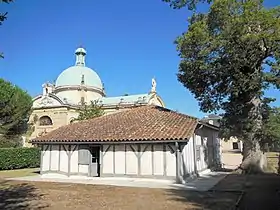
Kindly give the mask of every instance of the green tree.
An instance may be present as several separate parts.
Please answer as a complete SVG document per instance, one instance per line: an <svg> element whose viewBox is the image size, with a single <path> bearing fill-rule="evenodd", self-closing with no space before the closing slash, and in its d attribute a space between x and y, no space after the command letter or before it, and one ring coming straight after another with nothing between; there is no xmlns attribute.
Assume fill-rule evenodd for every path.
<svg viewBox="0 0 280 210"><path fill-rule="evenodd" d="M11 83L0 78L0 134L5 135L15 135L24 133L26 131L28 119L32 105L32 99L30 95L17 86Z"/></svg>
<svg viewBox="0 0 280 210"><path fill-rule="evenodd" d="M80 109L78 117L72 121L78 121L91 119L96 117L100 117L100 116L104 115L104 112L102 108L98 105L96 101L91 101L90 105L85 105Z"/></svg>
<svg viewBox="0 0 280 210"><path fill-rule="evenodd" d="M196 9L196 5L199 3L203 3L208 2L206 3L210 3L214 0L162 0L165 2L169 3L171 7L175 9L179 9L183 7L187 6L189 10L194 10Z"/></svg>
<svg viewBox="0 0 280 210"><path fill-rule="evenodd" d="M3 21L5 21L7 18L7 14L9 13L6 12L2 13L1 11L0 14L0 25L2 25ZM4 0L0 1L0 4L2 2L3 3L9 3L13 1L14 0ZM0 58L4 58L4 57L3 53L0 53Z"/></svg>
<svg viewBox="0 0 280 210"><path fill-rule="evenodd" d="M211 5L208 14L196 13L189 19L189 24L188 31L176 39L177 49L181 58L179 68L178 79L195 97L199 102L201 110L205 112L216 112L220 110L224 111L223 118L220 123L223 129L228 136L235 136L244 141L243 161L241 167L243 170L252 169L249 171L262 171L265 164L265 158L260 145L263 129L264 103L267 105L269 101L264 95L264 90L271 87L280 88L280 7L268 9L264 7L262 0L215 0ZM172 4L182 2L189 6L189 2L194 2L193 7L198 1L185 1L171 1ZM203 0L199 2L207 2Z"/></svg>
<svg viewBox="0 0 280 210"><path fill-rule="evenodd" d="M279 146L280 144L280 107L274 107L269 110L269 114L267 119L264 124L263 131L263 135L262 144L268 143L270 145L274 144L275 145Z"/></svg>

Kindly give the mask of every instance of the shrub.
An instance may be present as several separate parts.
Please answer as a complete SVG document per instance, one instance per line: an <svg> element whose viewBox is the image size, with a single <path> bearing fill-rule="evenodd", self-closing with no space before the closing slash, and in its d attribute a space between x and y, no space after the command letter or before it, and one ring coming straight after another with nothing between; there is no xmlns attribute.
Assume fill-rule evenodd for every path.
<svg viewBox="0 0 280 210"><path fill-rule="evenodd" d="M20 136L10 136L8 137L0 134L0 148L10 148L21 147L22 145L22 137Z"/></svg>
<svg viewBox="0 0 280 210"><path fill-rule="evenodd" d="M38 148L0 148L0 170L20 169L23 168L32 168L39 167L40 165L40 149Z"/></svg>

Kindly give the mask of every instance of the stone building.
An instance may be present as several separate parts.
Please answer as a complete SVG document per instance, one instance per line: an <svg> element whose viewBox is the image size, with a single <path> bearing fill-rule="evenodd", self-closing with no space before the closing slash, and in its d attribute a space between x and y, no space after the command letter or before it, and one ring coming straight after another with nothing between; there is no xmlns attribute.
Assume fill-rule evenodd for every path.
<svg viewBox="0 0 280 210"><path fill-rule="evenodd" d="M33 127L32 128L32 133L27 140L35 138L44 135L49 132L60 127L72 123L70 122L78 116L78 112L82 105L88 104L92 101L96 101L104 110L105 114L113 113L119 111L125 110L145 105L154 105L164 107L164 103L160 96L156 92L156 83L155 79L152 79L152 86L150 91L142 94L111 97L106 97L106 95L102 81L96 72L92 69L86 66L85 60L86 54L86 50L83 48L78 48L75 52L76 60L75 65L64 70L57 78L54 85L48 82L42 85L42 93L34 98L33 101L32 113L29 121Z"/></svg>

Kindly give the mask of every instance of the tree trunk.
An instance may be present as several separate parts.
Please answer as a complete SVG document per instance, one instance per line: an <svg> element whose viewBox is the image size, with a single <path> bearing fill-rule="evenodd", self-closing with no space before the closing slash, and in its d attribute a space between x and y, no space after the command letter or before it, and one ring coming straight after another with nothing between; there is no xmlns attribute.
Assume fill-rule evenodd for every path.
<svg viewBox="0 0 280 210"><path fill-rule="evenodd" d="M243 152L242 150L243 158L242 163L240 167L241 168L243 173L251 173L249 174L256 173L263 173L266 167L267 163L265 154L261 151L261 147L260 146L259 141L255 140L256 141L251 141L245 140L243 144Z"/></svg>
<svg viewBox="0 0 280 210"><path fill-rule="evenodd" d="M248 103L252 106L248 114L249 122L251 126L250 131L246 136L243 142L243 159L242 163L240 167L243 171L245 173L263 173L265 168L266 168L267 163L265 154L262 152L260 144L260 136L259 134L262 128L262 122L261 105L261 101L260 97L255 97L251 98L253 99Z"/></svg>

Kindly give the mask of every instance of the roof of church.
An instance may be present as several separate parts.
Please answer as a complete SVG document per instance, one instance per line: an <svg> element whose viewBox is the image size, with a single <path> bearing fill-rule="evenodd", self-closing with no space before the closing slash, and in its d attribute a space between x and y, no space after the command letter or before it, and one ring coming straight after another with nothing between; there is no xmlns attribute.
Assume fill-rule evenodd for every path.
<svg viewBox="0 0 280 210"><path fill-rule="evenodd" d="M168 141L181 140L185 141L191 137L198 123L198 119L193 117L176 112L162 107L149 105L147 106L142 106L125 111L114 113L115 114L106 115L96 118L75 123L61 127L41 137L39 137L31 141L32 143L55 142L105 142L134 141Z"/></svg>
<svg viewBox="0 0 280 210"><path fill-rule="evenodd" d="M143 94L129 95L125 96L109 97L104 97L98 100L99 103L105 105L112 105L121 103L122 104L127 104L140 103L144 103L144 104L148 103L148 102L151 97L152 96L147 93L147 94Z"/></svg>
<svg viewBox="0 0 280 210"><path fill-rule="evenodd" d="M150 99L153 97L153 94L145 93L147 94L139 94L123 96L109 97L104 97L97 99L97 103L103 106L111 106L116 105L120 106L131 105L137 105L148 104ZM55 94L51 93L49 93L48 96L57 100L62 104L60 105L70 105L75 106L75 104L70 101L72 100L64 100ZM44 96L40 95L33 98L34 101ZM52 106L52 104L47 104L46 102L45 106ZM42 107L44 104L42 100L42 102ZM158 94L157 97L159 98Z"/></svg>

